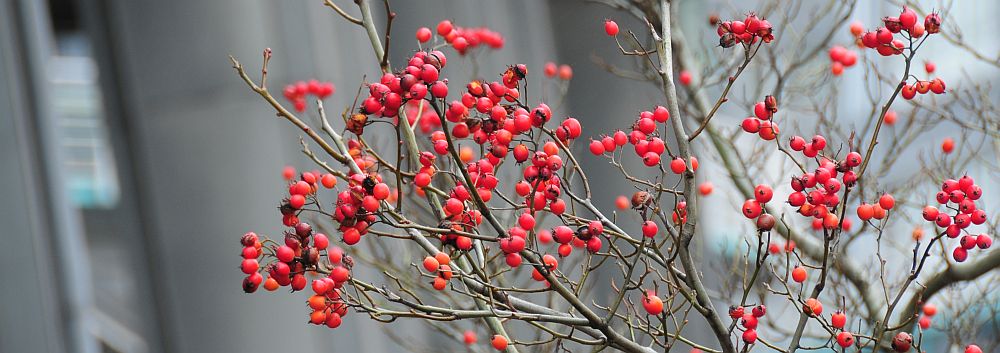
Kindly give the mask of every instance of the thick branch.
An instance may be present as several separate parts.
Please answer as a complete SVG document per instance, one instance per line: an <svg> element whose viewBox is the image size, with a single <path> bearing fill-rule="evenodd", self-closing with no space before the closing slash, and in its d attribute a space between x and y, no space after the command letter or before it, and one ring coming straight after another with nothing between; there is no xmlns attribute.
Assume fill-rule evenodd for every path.
<svg viewBox="0 0 1000 353"><path fill-rule="evenodd" d="M681 226L680 233L679 256L682 266L687 274L685 281L694 290L697 302L697 310L704 316L720 344L723 352L730 353L735 353L735 349L727 329L711 301L699 275L698 268L694 263L690 253L690 245L694 235L698 217L698 197L686 197L688 220ZM678 147L679 156L686 161L691 161L690 144L679 109L675 84L673 80L673 54L671 33L670 6L666 0L660 0L659 5L660 25L662 37L658 36L654 28L650 25L652 33L658 45L657 52L659 58L661 83L667 102L668 109L672 117L672 128ZM683 174L684 195L693 195L696 189L693 169L688 167Z"/></svg>

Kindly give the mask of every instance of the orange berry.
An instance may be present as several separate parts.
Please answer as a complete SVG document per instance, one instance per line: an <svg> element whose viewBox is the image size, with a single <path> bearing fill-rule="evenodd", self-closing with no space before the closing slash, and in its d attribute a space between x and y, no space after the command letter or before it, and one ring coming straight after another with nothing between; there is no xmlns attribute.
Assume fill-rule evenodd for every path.
<svg viewBox="0 0 1000 353"><path fill-rule="evenodd" d="M331 174L324 174L321 178L321 182L323 186L329 189L333 188L337 183L337 180L335 176Z"/></svg>
<svg viewBox="0 0 1000 353"><path fill-rule="evenodd" d="M424 269L430 272L432 272L437 271L440 265L439 261L434 257L429 256L424 259L423 264Z"/></svg>
<svg viewBox="0 0 1000 353"><path fill-rule="evenodd" d="M441 277L436 277L433 282L433 288L437 290L443 290L446 288L448 281Z"/></svg>
<svg viewBox="0 0 1000 353"><path fill-rule="evenodd" d="M326 297L321 295L314 295L309 298L308 303L309 307L315 310L321 310L327 307Z"/></svg>
<svg viewBox="0 0 1000 353"><path fill-rule="evenodd" d="M799 266L799 267L794 268L792 272L792 277L794 281L800 283L804 282L807 278L807 272L803 267Z"/></svg>
<svg viewBox="0 0 1000 353"><path fill-rule="evenodd" d="M494 335L491 342L492 346L496 349L501 351L506 349L508 345L508 342L506 338L500 335Z"/></svg>
<svg viewBox="0 0 1000 353"><path fill-rule="evenodd" d="M264 284L264 288L268 291L274 291L278 289L279 285L277 281L273 278L269 277L265 280Z"/></svg>
<svg viewBox="0 0 1000 353"><path fill-rule="evenodd" d="M626 209L629 207L630 203L629 199L622 195L617 197L615 202L618 209Z"/></svg>
<svg viewBox="0 0 1000 353"><path fill-rule="evenodd" d="M944 153L949 154L954 150L955 144L954 140L949 137L944 139L941 145L941 148Z"/></svg>
<svg viewBox="0 0 1000 353"><path fill-rule="evenodd" d="M450 262L450 257L447 253L443 252L438 252L434 257L437 261L439 265L448 265Z"/></svg>

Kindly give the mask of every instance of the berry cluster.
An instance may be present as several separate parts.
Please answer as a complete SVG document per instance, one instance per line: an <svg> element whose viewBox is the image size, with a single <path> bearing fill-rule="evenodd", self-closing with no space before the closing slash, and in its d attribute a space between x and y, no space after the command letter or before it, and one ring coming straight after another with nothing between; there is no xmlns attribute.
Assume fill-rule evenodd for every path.
<svg viewBox="0 0 1000 353"><path fill-rule="evenodd" d="M599 140L592 140L589 146L590 152L595 155L602 155L606 153L614 153L617 148L627 143L634 145L634 151L642 160L645 165L651 167L660 165L661 157L666 151L666 142L659 137L657 130L657 124L665 124L670 117L669 111L664 107L658 106L652 111L644 111L640 113L639 117L632 125L632 131L628 134L620 130L609 136L605 135ZM670 169L676 174L682 174L689 166L682 157L675 157L671 160ZM692 170L698 170L698 163L696 157L691 157L690 166Z"/></svg>
<svg viewBox="0 0 1000 353"><path fill-rule="evenodd" d="M288 190L289 196L283 200L279 208L282 215L282 222L285 226L292 227L299 223L298 212L306 205L310 198L314 198L319 186L322 185L328 189L333 188L337 183L336 177L331 174L320 174L316 172L303 172L297 181L293 180L295 172L294 168L288 167L284 170L285 178L289 183Z"/></svg>
<svg viewBox="0 0 1000 353"><path fill-rule="evenodd" d="M838 344L839 345L844 348L851 346L855 343L855 338L853 333L844 330L847 322L847 316L842 310L838 310L831 315L830 322L830 326L840 331L834 336Z"/></svg>
<svg viewBox="0 0 1000 353"><path fill-rule="evenodd" d="M369 226L376 221L376 214L381 206L381 202L389 198L391 193L389 186L382 182L381 176L377 174L352 174L349 178L349 185L337 195L336 207L332 218L339 224L338 228L343 234L344 244L351 245L357 244L363 235L367 234Z"/></svg>
<svg viewBox="0 0 1000 353"><path fill-rule="evenodd" d="M315 294L308 299L308 305L313 311L310 315L310 323L317 325L325 325L330 328L336 328L340 326L343 317L347 314L348 306L341 297L341 288L352 277L348 266L351 262L349 257L344 257L339 248L334 248L335 251L328 252L327 256L333 268L328 276L312 280L312 288Z"/></svg>
<svg viewBox="0 0 1000 353"><path fill-rule="evenodd" d="M437 274L436 275L432 283L433 288L437 290L444 290L446 287L448 282L454 276L450 264L450 256L444 252L439 252L434 256L429 256L424 259L423 266L426 271Z"/></svg>
<svg viewBox="0 0 1000 353"><path fill-rule="evenodd" d="M758 321L766 315L767 309L765 305L761 304L753 307L748 313L745 306L731 306L729 309L729 315L732 320L739 320L740 325L744 330L742 336L743 342L749 345L756 342L758 335L756 330L758 326Z"/></svg>
<svg viewBox="0 0 1000 353"><path fill-rule="evenodd" d="M299 81L293 84L286 85L283 91L284 97L293 103L294 109L299 112L305 111L306 105L306 95L313 95L320 99L323 99L331 95L335 92L335 87L333 83L329 82L323 82L313 79L308 81Z"/></svg>
<svg viewBox="0 0 1000 353"><path fill-rule="evenodd" d="M263 281L263 276L258 272L259 268L259 264L258 260L263 254L262 245L257 234L250 232L241 237L240 241L243 248L241 252L242 260L240 268L242 272L248 275L243 281L243 288L245 292L250 293L255 291Z"/></svg>
<svg viewBox="0 0 1000 353"><path fill-rule="evenodd" d="M880 27L874 31L866 32L860 35L861 44L868 48L875 49L880 55L887 56L902 54L903 50L905 46L902 40L896 39L894 35L904 33L909 35L903 37L910 40L921 37L925 34L932 34L940 32L941 18L937 13L932 13L926 16L923 24L919 24L917 14L911 9L904 6L900 15L896 17L888 16L883 18L884 27Z"/></svg>
<svg viewBox="0 0 1000 353"><path fill-rule="evenodd" d="M573 78L573 71L571 66L566 64L558 65L553 62L547 62L543 68L543 74L549 78L553 78L557 77L565 82Z"/></svg>
<svg viewBox="0 0 1000 353"><path fill-rule="evenodd" d="M309 321L314 324L324 324L331 328L339 327L348 308L341 298L340 288L350 279L350 268L353 263L350 258L344 256L342 250L336 247L329 249L329 238L325 235L314 231L308 223L296 223L292 231L286 232L283 244L268 240L261 240L257 234L250 232L242 236L240 241L243 246L241 270L248 275L243 282L243 290L248 293L255 292L263 281L265 290L274 291L283 286L289 286L293 292L303 290L308 283L305 274L317 270L322 256L328 257L329 276L313 280L312 287L315 293L308 301L309 307L313 309ZM262 269L268 276L265 281L257 259L265 257L274 259ZM263 243L272 243L268 247L264 248Z"/></svg>
<svg viewBox="0 0 1000 353"><path fill-rule="evenodd" d="M857 60L857 53L854 51L839 45L834 45L829 51L829 56L831 60L831 71L833 75L840 76L846 67L850 67L856 64Z"/></svg>
<svg viewBox="0 0 1000 353"><path fill-rule="evenodd" d="M973 235L965 229L972 225L980 225L986 222L987 216L985 210L978 208L975 202L984 194L982 188L974 182L973 178L966 175L957 180L948 179L943 182L941 191L936 193L936 201L945 208L940 210L936 207L928 205L924 207L922 214L924 219L944 229L944 234L951 238L956 238L965 233L960 240L960 245L953 250L953 257L958 263L967 260L968 251L975 248L986 249L992 245L992 238L986 234ZM948 209L955 210L953 215L946 214Z"/></svg>
<svg viewBox="0 0 1000 353"><path fill-rule="evenodd" d="M943 94L946 88L943 80L939 78L935 78L928 81L918 80L913 84L905 83L900 90L900 95L905 99L909 100L914 98L917 93L924 94L931 92L938 94Z"/></svg>
<svg viewBox="0 0 1000 353"><path fill-rule="evenodd" d="M814 228L834 229L841 225L845 230L850 228L849 219L844 219L842 225L840 218L832 211L841 201L837 193L844 187L852 187L857 181L857 175L852 169L859 166L863 161L860 154L852 151L841 162L834 162L822 157L819 167L813 172L808 172L798 177L792 177L791 186L794 192L789 195L788 202L791 206L799 208L797 212L806 217L813 217ZM820 135L816 135L808 145L803 138L795 136L790 140L791 149L802 152L807 156L814 156L826 147L826 140ZM884 212L877 219L884 217Z"/></svg>
<svg viewBox="0 0 1000 353"><path fill-rule="evenodd" d="M558 253L562 258L570 255L573 248L570 244L574 244L578 247L584 247L592 253L600 250L603 244L601 237L603 233L603 226L601 222L597 221L593 221L585 225L577 228L575 231L568 226L562 225L555 227L552 231L553 239L561 245L558 248Z"/></svg>
<svg viewBox="0 0 1000 353"><path fill-rule="evenodd" d="M461 55L465 55L469 51L484 44L494 49L499 49L503 47L504 43L504 39L502 35L489 29L484 27L476 28L465 28L456 26L449 20L444 20L439 22L436 28L436 32ZM432 34L430 28L422 27L416 31L416 39L423 44L431 40Z"/></svg>
<svg viewBox="0 0 1000 353"><path fill-rule="evenodd" d="M531 212L544 209L547 204L550 211L557 215L561 215L566 209L565 202L560 199L561 193L561 178L555 173L563 167L563 162L554 143L550 141L545 144L541 151L536 151L531 155L530 164L525 167L522 174L523 179L515 185L515 192L520 196L525 198L524 203ZM523 156L527 151L525 145L521 144L515 147L515 159L520 163L526 161Z"/></svg>
<svg viewBox="0 0 1000 353"><path fill-rule="evenodd" d="M428 93L438 98L447 96L448 91L447 80L439 80L440 76L439 70L446 66L447 60L446 56L440 51L434 51L428 52L418 51L410 58L406 67L400 73L387 73L382 76L379 82L369 84L369 96L362 101L359 108L360 113L366 115L375 115L383 117L397 117L400 109L407 100L420 100L425 98ZM360 132L359 128L365 125L363 120L360 125L348 129L357 134Z"/></svg>
<svg viewBox="0 0 1000 353"><path fill-rule="evenodd" d="M926 330L931 326L931 320L933 316L937 313L937 309L935 305L930 303L923 305L922 310L923 314L918 321L919 328Z"/></svg>
<svg viewBox="0 0 1000 353"><path fill-rule="evenodd" d="M743 44L747 47L759 40L769 44L774 38L772 25L767 20L758 18L755 13L752 12L747 15L743 21L737 20L720 22L717 28L717 33L720 37L719 44L724 48L729 48L738 44Z"/></svg>
<svg viewBox="0 0 1000 353"><path fill-rule="evenodd" d="M895 204L895 200L891 194L883 194L876 203L870 204L863 202L856 208L856 213L859 219L866 222L872 219L881 220L885 218L887 214L886 211L892 209Z"/></svg>
<svg viewBox="0 0 1000 353"><path fill-rule="evenodd" d="M754 106L754 116L748 117L743 120L741 124L742 129L747 133L758 134L761 139L769 141L775 139L779 133L778 125L772 120L773 116L778 110L776 98L768 94L763 102L757 102Z"/></svg>
<svg viewBox="0 0 1000 353"><path fill-rule="evenodd" d="M770 231L774 226L776 220L774 216L763 212L767 210L764 207L766 203L772 200L773 196L773 189L767 185L759 184L754 189L754 199L746 200L742 206L742 214L749 219L756 219L756 225L759 231Z"/></svg>
<svg viewBox="0 0 1000 353"><path fill-rule="evenodd" d="M673 224L678 226L687 222L687 218L686 201L680 201L676 203L674 212L672 212L672 220ZM635 201L633 198L633 204Z"/></svg>

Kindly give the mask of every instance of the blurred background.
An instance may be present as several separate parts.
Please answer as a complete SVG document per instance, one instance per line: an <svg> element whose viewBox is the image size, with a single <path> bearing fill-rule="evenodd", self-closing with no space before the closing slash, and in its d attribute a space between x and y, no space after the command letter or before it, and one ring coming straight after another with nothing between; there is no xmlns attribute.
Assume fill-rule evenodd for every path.
<svg viewBox="0 0 1000 353"><path fill-rule="evenodd" d="M285 83L313 78L335 82L339 90L327 103L336 112L349 105L365 74L371 79L379 72L364 33L315 1L231 0L0 0L0 201L0 352L264 352L287 351L334 352L399 352L373 322L355 316L337 331L305 324L304 295L243 295L238 269L238 236L250 230L276 235L281 229L275 206L285 190L279 173L284 165L309 166L299 151L297 132L275 114L235 76L226 55L236 55L253 74L265 46L274 49L269 82L275 92ZM612 63L628 63L602 32L603 18L617 16L622 27L642 29L642 25L599 4L570 1L434 1L396 1L392 59L398 63L416 48L412 31L448 18L465 27L485 26L501 33L507 42L503 50L480 53L477 68L468 60L450 59L450 78L461 83L477 69L482 77L499 74L508 63L525 63L538 74L546 61L573 65L568 98L556 106L561 115L575 115L591 131L608 131L628 125L637 111L661 103L662 97L652 86L611 75L595 63L594 55ZM955 2L950 19L962 20L968 38L981 39L983 53L997 53L994 24L1000 5L984 0ZM736 15L754 8L752 4L688 0L681 5L682 28L711 49L716 39L706 25L708 14ZM969 64L967 52L934 54L943 76L963 74L996 82L997 69ZM851 18L871 23L898 5L862 0ZM723 239L739 230L737 219L713 222L705 229L710 239ZM629 188L609 186L595 190L595 199L606 207ZM844 119L869 108L842 104ZM843 84L865 81L862 71L844 75ZM743 113L735 113L719 123L738 121ZM722 195L715 206L732 208ZM707 246L708 255L725 249ZM419 330L419 325L403 325L401 329ZM352 11L351 1L336 1ZM532 84L546 85L536 74ZM839 42L848 44L846 28Z"/></svg>

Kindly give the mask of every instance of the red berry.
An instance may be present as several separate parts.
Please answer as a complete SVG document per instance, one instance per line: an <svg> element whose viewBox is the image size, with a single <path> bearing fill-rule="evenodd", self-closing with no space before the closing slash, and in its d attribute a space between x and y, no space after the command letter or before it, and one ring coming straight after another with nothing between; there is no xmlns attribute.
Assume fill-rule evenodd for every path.
<svg viewBox="0 0 1000 353"><path fill-rule="evenodd" d="M497 350L501 351L506 349L508 345L508 341L504 336L498 335L494 335L491 341L491 345Z"/></svg>
<svg viewBox="0 0 1000 353"><path fill-rule="evenodd" d="M686 165L683 159L679 157L677 157L670 162L670 168L672 172L676 174L680 174L684 172L686 168Z"/></svg>
<svg viewBox="0 0 1000 353"><path fill-rule="evenodd" d="M927 33L930 34L938 33L940 30L942 20L939 14L935 13L931 13L925 17L924 26Z"/></svg>
<svg viewBox="0 0 1000 353"><path fill-rule="evenodd" d="M714 187L713 186L711 182L706 181L706 182L701 183L699 186L699 192L704 196L706 196L712 193Z"/></svg>
<svg viewBox="0 0 1000 353"><path fill-rule="evenodd" d="M729 309L729 317L735 320L743 317L745 311L743 307L739 306L731 306Z"/></svg>
<svg viewBox="0 0 1000 353"><path fill-rule="evenodd" d="M357 229L353 228L349 228L344 231L343 238L344 243L348 245L352 245L357 244L360 240L361 234Z"/></svg>
<svg viewBox="0 0 1000 353"><path fill-rule="evenodd" d="M861 36L861 35L864 30L864 24L859 21L853 21L850 25L849 29L853 36L857 37Z"/></svg>
<svg viewBox="0 0 1000 353"><path fill-rule="evenodd" d="M754 192L755 198L758 202L762 203L766 203L770 201L773 197L773 191L771 187L766 185L760 184L755 187Z"/></svg>
<svg viewBox="0 0 1000 353"><path fill-rule="evenodd" d="M743 204L742 211L744 216L750 219L755 218L761 214L762 210L760 203L756 200L748 200Z"/></svg>
<svg viewBox="0 0 1000 353"><path fill-rule="evenodd" d="M651 289L645 293L647 294L642 298L642 304L644 308L649 315L660 315L663 310L663 304L662 299L657 296Z"/></svg>
<svg viewBox="0 0 1000 353"><path fill-rule="evenodd" d="M874 215L874 211L873 206L865 203L863 203L857 207L857 215L862 221L866 221L871 219Z"/></svg>
<svg viewBox="0 0 1000 353"><path fill-rule="evenodd" d="M681 71L679 76L679 80L682 85L687 86L691 84L693 79L692 75L689 71L684 70L682 71Z"/></svg>
<svg viewBox="0 0 1000 353"><path fill-rule="evenodd" d="M941 147L942 151L946 154L950 154L954 149L955 145L955 143L953 139L949 137L946 137L942 142Z"/></svg>
<svg viewBox="0 0 1000 353"><path fill-rule="evenodd" d="M838 345L845 348L850 346L854 344L854 336L849 332L843 331L838 333L836 338L837 338Z"/></svg>
<svg viewBox="0 0 1000 353"><path fill-rule="evenodd" d="M937 313L937 309L935 305L934 304L928 303L923 306L922 310L925 316L933 316Z"/></svg>
<svg viewBox="0 0 1000 353"><path fill-rule="evenodd" d="M283 168L282 175L285 180L290 180L294 177L296 173L295 168L290 166L287 166Z"/></svg>
<svg viewBox="0 0 1000 353"><path fill-rule="evenodd" d="M904 353L910 350L913 341L912 337L909 333L905 332L898 332L894 337L891 343L893 350L899 353Z"/></svg>
<svg viewBox="0 0 1000 353"><path fill-rule="evenodd" d="M595 155L601 155L605 153L605 148L604 144L600 141L594 140L592 140L589 146L590 150L591 153Z"/></svg>
<svg viewBox="0 0 1000 353"><path fill-rule="evenodd" d="M917 15L915 11L904 6L902 12L899 16L899 21L903 28L908 31L912 30L914 26L917 22Z"/></svg>
<svg viewBox="0 0 1000 353"><path fill-rule="evenodd" d="M651 238L655 237L658 232L658 227L655 222L647 220L642 225L642 232L644 236Z"/></svg>
<svg viewBox="0 0 1000 353"><path fill-rule="evenodd" d="M559 68L558 75L560 79L568 81L568 80L572 79L573 73L572 67L568 65L564 64L559 66Z"/></svg>
<svg viewBox="0 0 1000 353"><path fill-rule="evenodd" d="M662 106L657 106L653 112L653 119L657 122L661 123L665 123L669 119L670 115L668 109Z"/></svg>
<svg viewBox="0 0 1000 353"><path fill-rule="evenodd" d="M879 44L886 45L890 44L893 40L893 36L892 32L888 29L884 27L880 27L875 31L876 39Z"/></svg>
<svg viewBox="0 0 1000 353"><path fill-rule="evenodd" d="M804 311L808 314L815 316L819 316L823 310L822 303L818 300L814 298L810 298L805 301Z"/></svg>
<svg viewBox="0 0 1000 353"><path fill-rule="evenodd" d="M920 328L925 330L929 328L930 327L932 322L930 317L926 316L922 316L918 321L918 326L919 324Z"/></svg>
<svg viewBox="0 0 1000 353"><path fill-rule="evenodd" d="M820 135L816 135L812 138L811 143L811 147L817 151L821 151L822 150L826 147L827 143L826 139L822 136Z"/></svg>
<svg viewBox="0 0 1000 353"><path fill-rule="evenodd" d="M888 194L884 194L879 198L879 202L878 202L880 207L885 210L889 210L893 208L895 204L895 201L892 195Z"/></svg>
<svg viewBox="0 0 1000 353"><path fill-rule="evenodd" d="M432 35L432 33L430 29L426 27L420 27L416 32L416 39L421 43L425 43L429 41Z"/></svg>
<svg viewBox="0 0 1000 353"><path fill-rule="evenodd" d="M324 234L320 233L316 233L313 237L313 242L315 247L320 250L325 250L327 249L329 245L329 241L328 237Z"/></svg>
<svg viewBox="0 0 1000 353"><path fill-rule="evenodd" d="M742 129L746 132L751 133L758 133L761 128L761 121L754 117L745 118L741 124Z"/></svg>
<svg viewBox="0 0 1000 353"><path fill-rule="evenodd" d="M439 252L434 256L437 261L438 261L440 265L446 265L450 264L450 255L444 252Z"/></svg>
<svg viewBox="0 0 1000 353"><path fill-rule="evenodd" d="M290 196L289 201L289 206L290 206L294 209L301 209L304 205L306 201L306 199L303 195L299 195L298 194Z"/></svg>
<svg viewBox="0 0 1000 353"><path fill-rule="evenodd" d="M325 323L328 328L334 329L338 327L342 324L342 317L336 312L330 312L332 313L327 314Z"/></svg>
<svg viewBox="0 0 1000 353"><path fill-rule="evenodd" d="M651 167L656 165L659 164L660 160L660 156L654 152L648 152L643 155L643 161L645 165ZM673 166L673 163L671 163L671 166Z"/></svg>
<svg viewBox="0 0 1000 353"><path fill-rule="evenodd" d="M281 245L283 246L278 247L276 251L276 256L280 262L289 263L294 259L295 255L295 251L290 247L286 245Z"/></svg>
<svg viewBox="0 0 1000 353"><path fill-rule="evenodd" d="M543 70L543 74L547 77L551 78L555 76L557 72L557 65L553 62L548 62L544 65Z"/></svg>
<svg viewBox="0 0 1000 353"><path fill-rule="evenodd" d="M831 73L835 76L839 76L843 74L844 69L844 65L840 62L835 62L831 64Z"/></svg>
<svg viewBox="0 0 1000 353"><path fill-rule="evenodd" d="M992 239L989 235L985 234L981 234L976 237L976 242L977 246L981 249L987 249L991 247L992 243Z"/></svg>
<svg viewBox="0 0 1000 353"><path fill-rule="evenodd" d="M241 264L241 271L246 274L252 274L256 273L259 268L258 260L254 259L244 259Z"/></svg>
<svg viewBox="0 0 1000 353"><path fill-rule="evenodd" d="M452 22L448 20L442 20L437 26L437 31L438 35L442 36L446 36L452 32L454 27L453 26Z"/></svg>
<svg viewBox="0 0 1000 353"><path fill-rule="evenodd" d="M961 247L956 247L953 252L953 257L956 262L963 262L967 259L968 255L967 251L965 248Z"/></svg>
<svg viewBox="0 0 1000 353"><path fill-rule="evenodd" d="M463 334L463 341L465 344L470 346L476 343L478 339L476 333L470 330L466 330Z"/></svg>
<svg viewBox="0 0 1000 353"><path fill-rule="evenodd" d="M605 32L610 36L615 36L619 33L619 28L616 22L611 20L605 20L604 25Z"/></svg>
<svg viewBox="0 0 1000 353"><path fill-rule="evenodd" d="M431 256L427 256L423 261L423 268L429 272L436 272L439 268L440 265L436 258Z"/></svg>
<svg viewBox="0 0 1000 353"><path fill-rule="evenodd" d="M800 283L804 282L807 278L807 272L803 267L799 266L792 270L792 277L795 282Z"/></svg>
<svg viewBox="0 0 1000 353"><path fill-rule="evenodd" d="M757 118L763 120L770 120L771 114L766 108L764 102L757 102L754 107L754 113Z"/></svg>
<svg viewBox="0 0 1000 353"><path fill-rule="evenodd" d="M846 315L840 311L836 311L831 317L831 325L838 329L843 329L846 325Z"/></svg>

